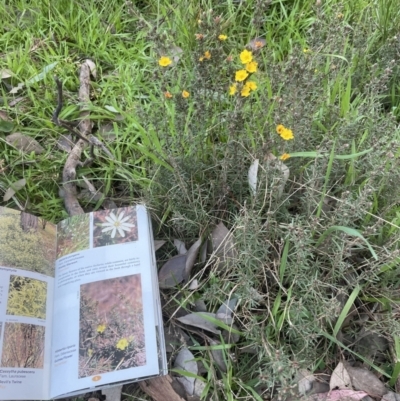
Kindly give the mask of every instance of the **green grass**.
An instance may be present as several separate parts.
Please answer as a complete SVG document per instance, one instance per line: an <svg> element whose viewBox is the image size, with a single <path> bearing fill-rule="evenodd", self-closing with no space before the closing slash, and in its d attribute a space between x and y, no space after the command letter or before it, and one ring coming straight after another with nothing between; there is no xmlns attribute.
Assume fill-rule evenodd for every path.
<svg viewBox="0 0 400 401"><path fill-rule="evenodd" d="M14 1L12 5L0 0L0 14L5 16L0 35L0 70L11 70L14 76L1 81L0 111L6 113L13 125L1 124L7 132L0 132L0 196L14 182L24 178L28 182L11 200L0 205L16 208L23 204L29 211L56 223L67 216L60 196L61 174L67 155L56 146L63 130L50 122L56 103L55 73L64 83L65 105L60 117L71 121L79 119L78 91L78 67L88 57L97 64L97 77L92 82L90 111L95 131L114 155L115 161L100 153L93 164L79 169L77 181L87 178L106 196L121 206L144 200L152 210L156 235L169 241L170 246L159 252L160 264L172 254L172 238L178 238L190 245L201 236L205 238L221 220L234 232L238 260L227 269L218 269L216 263L197 264L193 271L200 283L199 290L172 290L165 294L171 307L191 308L196 300L205 299L208 311L213 312L234 293L240 300L234 319L241 336L238 343L223 349L228 366L226 374L214 366L211 351L194 335L198 347L191 351L211 371L204 375L207 393L217 399L254 399L271 393L289 394L297 368L331 372L341 351L350 359L363 359L345 339L360 329L346 317L355 309L360 313L369 313L377 301L383 319L366 321L364 329L377 332L394 344L398 356L399 310L399 155L399 44L400 0L323 1L273 0L268 6L259 0L216 2L159 1L133 4L115 0L86 2ZM258 87L248 98L228 94L236 70L242 68L238 56L250 40L264 38L265 46L254 54L259 68L252 78ZM4 136L17 131L37 140L46 149L41 155L23 153L7 143ZM391 387L399 374L398 362L388 353L384 362L369 360L367 365L385 374ZM166 68L158 66L159 56L172 54L174 45L184 50L177 65ZM259 159L257 195L249 189L247 174L253 159ZM284 162L291 174L285 182L281 166L267 155L278 157L286 152L292 156ZM276 132L278 123L293 130L294 140L284 142ZM24 99L12 107L10 89L22 82L26 85L15 95ZM81 201L85 211L100 208L102 202ZM211 60L198 61L205 51L211 51ZM221 32L229 37L224 43L216 39ZM190 93L188 100L181 97L183 89ZM250 345L255 354L241 352ZM170 100L163 96L167 90L174 96ZM206 35L197 41L195 34Z"/></svg>

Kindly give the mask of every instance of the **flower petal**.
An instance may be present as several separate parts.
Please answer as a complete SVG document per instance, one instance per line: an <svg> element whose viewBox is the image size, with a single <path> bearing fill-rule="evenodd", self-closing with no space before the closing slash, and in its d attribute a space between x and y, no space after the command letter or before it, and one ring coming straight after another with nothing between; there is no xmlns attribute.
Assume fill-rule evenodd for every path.
<svg viewBox="0 0 400 401"><path fill-rule="evenodd" d="M117 231L116 227L114 227L112 233L111 234L111 238L114 238L116 233L116 229Z"/></svg>
<svg viewBox="0 0 400 401"><path fill-rule="evenodd" d="M119 233L122 237L125 237L125 235L124 231L121 226L117 228Z"/></svg>

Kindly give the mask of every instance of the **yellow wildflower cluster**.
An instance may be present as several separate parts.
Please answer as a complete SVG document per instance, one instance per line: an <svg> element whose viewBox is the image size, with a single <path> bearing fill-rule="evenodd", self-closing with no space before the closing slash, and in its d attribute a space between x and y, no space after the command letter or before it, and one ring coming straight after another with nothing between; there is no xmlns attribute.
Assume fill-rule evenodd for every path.
<svg viewBox="0 0 400 401"><path fill-rule="evenodd" d="M101 334L102 333L105 331L106 327L106 325L104 324L100 324L99 326L98 324L97 331L97 332Z"/></svg>
<svg viewBox="0 0 400 401"><path fill-rule="evenodd" d="M203 61L206 59L207 60L211 59L211 55L210 51L206 51L203 55L203 56L200 57L199 60L200 61L202 62Z"/></svg>
<svg viewBox="0 0 400 401"><path fill-rule="evenodd" d="M243 87L242 85L240 89L240 93L242 97L248 97L252 91L256 90L257 86L256 82L252 81L246 81L249 76L257 71L258 66L257 62L253 60L253 55L251 51L245 49L240 53L239 57L242 64L244 64L244 68L239 70L235 72L235 79L236 83L232 84L229 89L229 94L234 95L238 90L238 86L237 82L243 82Z"/></svg>
<svg viewBox="0 0 400 401"><path fill-rule="evenodd" d="M280 160L284 161L290 158L290 154L286 153L284 153L280 156Z"/></svg>
<svg viewBox="0 0 400 401"><path fill-rule="evenodd" d="M294 137L292 130L285 127L281 124L279 124L276 128L277 133L281 136L281 138L287 141L287 140L291 140L295 138Z"/></svg>

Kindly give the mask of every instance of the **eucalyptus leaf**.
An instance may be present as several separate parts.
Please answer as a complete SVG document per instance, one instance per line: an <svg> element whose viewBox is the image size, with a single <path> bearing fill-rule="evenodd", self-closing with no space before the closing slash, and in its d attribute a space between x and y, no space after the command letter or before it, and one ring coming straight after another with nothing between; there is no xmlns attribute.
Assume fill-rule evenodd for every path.
<svg viewBox="0 0 400 401"><path fill-rule="evenodd" d="M169 288L173 288L177 285L183 281L186 263L186 255L178 255L168 260L165 264L164 264L160 270L158 275L160 288L166 289Z"/></svg>
<svg viewBox="0 0 400 401"><path fill-rule="evenodd" d="M199 315L198 313L192 313L182 317L176 319L179 321L184 324L191 326L197 327L213 333L216 334L220 334L220 331L216 328L217 326L208 320L207 320L200 315L205 315L212 317L216 316L212 313L208 313L204 312Z"/></svg>
<svg viewBox="0 0 400 401"><path fill-rule="evenodd" d="M26 180L25 179L21 179L11 184L10 186L3 197L3 201L5 201L5 202L12 198L15 194L16 192L23 188L26 184Z"/></svg>
<svg viewBox="0 0 400 401"><path fill-rule="evenodd" d="M44 152L44 148L34 139L23 134L18 132L9 135L5 138L8 143L13 146L19 150L29 153L33 152L36 154L40 154Z"/></svg>

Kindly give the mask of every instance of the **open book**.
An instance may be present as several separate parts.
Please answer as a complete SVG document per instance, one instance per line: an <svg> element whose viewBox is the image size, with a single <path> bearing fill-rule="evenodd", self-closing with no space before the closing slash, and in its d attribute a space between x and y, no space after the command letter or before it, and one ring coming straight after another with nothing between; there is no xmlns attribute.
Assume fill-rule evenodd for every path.
<svg viewBox="0 0 400 401"><path fill-rule="evenodd" d="M55 226L29 214L0 207L0 400L43 400L70 396L168 373L167 368L159 292L150 219L144 205L101 211L71 217Z"/></svg>

